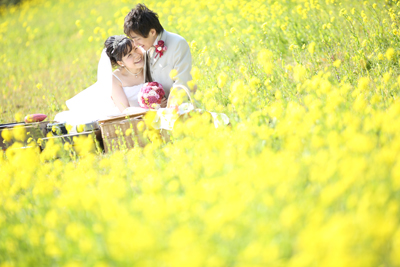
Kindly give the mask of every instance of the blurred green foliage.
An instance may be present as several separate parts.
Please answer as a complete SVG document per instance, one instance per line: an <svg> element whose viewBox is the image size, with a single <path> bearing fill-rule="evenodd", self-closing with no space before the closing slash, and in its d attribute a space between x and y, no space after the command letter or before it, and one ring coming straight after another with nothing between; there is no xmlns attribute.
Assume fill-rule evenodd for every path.
<svg viewBox="0 0 400 267"><path fill-rule="evenodd" d="M6 6L19 4L22 1L20 0L0 0L0 6Z"/></svg>

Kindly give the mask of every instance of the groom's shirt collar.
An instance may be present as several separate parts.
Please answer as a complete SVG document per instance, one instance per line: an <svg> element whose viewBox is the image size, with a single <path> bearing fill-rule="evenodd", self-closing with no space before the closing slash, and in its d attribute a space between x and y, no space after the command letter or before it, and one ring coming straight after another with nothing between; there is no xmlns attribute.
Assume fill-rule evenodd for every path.
<svg viewBox="0 0 400 267"><path fill-rule="evenodd" d="M162 32L160 32L157 36L157 37L154 43L153 42L153 46L157 45L159 40L161 40L162 36L164 32L163 30Z"/></svg>
<svg viewBox="0 0 400 267"><path fill-rule="evenodd" d="M161 37L161 33L159 34L158 35L156 39L153 44L153 46L157 45L157 44Z"/></svg>

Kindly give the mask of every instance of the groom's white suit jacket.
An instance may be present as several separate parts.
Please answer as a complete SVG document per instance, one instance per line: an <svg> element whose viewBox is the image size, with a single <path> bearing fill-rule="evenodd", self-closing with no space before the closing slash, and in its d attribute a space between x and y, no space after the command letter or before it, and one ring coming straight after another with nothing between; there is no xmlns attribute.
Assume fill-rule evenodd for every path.
<svg viewBox="0 0 400 267"><path fill-rule="evenodd" d="M158 56L154 59L150 59L151 73L153 80L162 84L167 97L169 96L170 90L175 84L179 84L187 86L187 82L192 80L191 71L192 63L192 59L189 46L186 40L182 37L176 34L168 32L165 29L161 34L161 38L156 38L164 41L164 45L168 48L161 57ZM178 71L177 80L173 81L170 77L170 72L174 69ZM155 57L156 53L152 56ZM149 54L152 55L151 51Z"/></svg>

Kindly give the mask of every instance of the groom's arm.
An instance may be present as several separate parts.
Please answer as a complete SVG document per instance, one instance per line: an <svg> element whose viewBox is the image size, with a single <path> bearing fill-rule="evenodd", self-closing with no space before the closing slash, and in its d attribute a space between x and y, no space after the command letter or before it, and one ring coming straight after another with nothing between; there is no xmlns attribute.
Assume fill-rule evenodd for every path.
<svg viewBox="0 0 400 267"><path fill-rule="evenodd" d="M192 80L192 77L190 73L191 72L192 64L192 59L189 45L188 44L185 39L181 39L177 45L176 54L175 52L173 67L171 68L177 70L177 78L174 82L172 87L178 84L188 86L187 82Z"/></svg>

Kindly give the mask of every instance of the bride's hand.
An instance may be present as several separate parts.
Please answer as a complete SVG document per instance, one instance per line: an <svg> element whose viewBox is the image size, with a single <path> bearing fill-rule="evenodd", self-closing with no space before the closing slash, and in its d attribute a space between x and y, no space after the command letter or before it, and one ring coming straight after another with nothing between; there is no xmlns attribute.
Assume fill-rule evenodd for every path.
<svg viewBox="0 0 400 267"><path fill-rule="evenodd" d="M166 98L164 97L162 100L161 105L160 103L161 108L163 108L167 107L167 102L168 102Z"/></svg>

